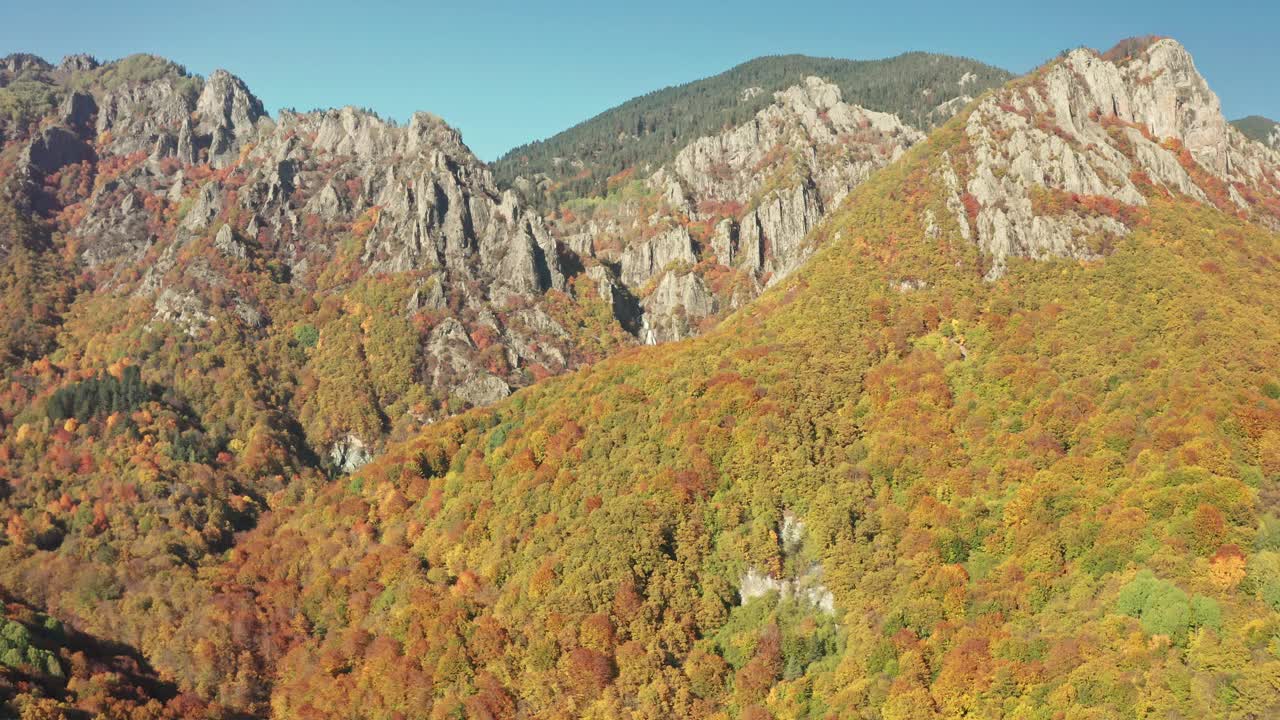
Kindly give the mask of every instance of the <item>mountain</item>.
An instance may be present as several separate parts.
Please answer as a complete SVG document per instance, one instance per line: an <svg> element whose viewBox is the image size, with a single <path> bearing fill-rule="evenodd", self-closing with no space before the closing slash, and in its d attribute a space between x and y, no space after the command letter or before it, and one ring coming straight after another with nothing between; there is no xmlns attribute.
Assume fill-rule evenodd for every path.
<svg viewBox="0 0 1280 720"><path fill-rule="evenodd" d="M844 103L839 87L813 76L802 83L775 94L775 100L742 125L691 142L668 163L643 179L626 174L614 180L606 196L568 200L550 220L551 230L584 261L588 278L597 280L602 297L625 309L618 316L630 319L641 341L651 344L685 338L704 330L801 265L815 247L806 241L810 230L851 190L925 136L893 116Z"/></svg>
<svg viewBox="0 0 1280 720"><path fill-rule="evenodd" d="M0 393L0 586L5 587L0 713L72 712L161 717L1056 717L1270 717L1280 712L1274 690L1280 673L1280 327L1271 302L1280 288L1280 155L1233 129L1187 51L1173 40L1144 39L1101 53L1077 49L979 99L929 135L856 105L820 76L785 88L743 122L689 143L647 176L615 185L593 211L579 200L544 220L497 186L445 125L426 115L401 128L353 110L265 118L244 85L222 72L200 80L149 58L125 66L6 60L54 96L38 122L19 123L0 155L9 204L0 215L7 385ZM592 361L459 415L448 405L416 408L396 392L464 386L432 370L515 340L477 331L486 310L506 329L521 310L580 320L565 343L584 342L591 319L613 329L609 304L635 281L714 286L717 264L754 284L723 320L691 339L648 347L594 345ZM370 462L350 438L369 412L385 437ZM654 333L689 329L663 324L644 288L635 298ZM599 244L613 224L636 235ZM768 200L717 211L741 196Z"/></svg>
<svg viewBox="0 0 1280 720"><path fill-rule="evenodd" d="M774 95L773 102L741 124L687 143L671 160L640 173L633 167L609 179L605 195L567 199L549 216L550 230L582 259L604 298L642 342L655 343L688 337L708 328L802 264L816 248L809 233L848 191L917 142L924 134L893 116L846 103L839 87L821 78L811 77ZM1052 200L1042 193L1031 199L1024 178L1013 185L1003 179L1010 168L994 166L972 192L975 198L1012 204L972 219L993 226L972 228L986 242L1007 245L1016 234L1036 245L1060 250L1088 236L1094 244L1126 230L1109 217L1049 222L1032 217L1030 203ZM1050 164L1046 170L1065 178L1059 190L1130 204L1138 191L1132 182L1105 189L1104 174L1143 172L1184 189L1192 182L1189 169L1171 167L1169 154L1143 149L1136 164L1112 153L1088 160L1102 172L1076 178L1074 167ZM1188 134L1191 143L1235 144L1219 153L1215 190L1243 208L1258 205L1274 189L1256 167L1256 152L1219 122ZM1133 111L1148 114L1164 135L1176 108L1114 108L1118 116L1131 120ZM1013 104L1026 119L1040 116L1056 99L1044 93ZM996 275L1007 247L988 247ZM1005 135L1018 121L998 117ZM958 208L964 199L958 191L948 204ZM1212 95L1202 81L1191 91ZM1010 223L1028 225L1019 233L1011 232ZM1132 48L1113 50L1116 60ZM1218 118L1215 98L1208 113ZM1160 160L1153 167L1146 159L1154 154ZM1090 254L1089 247L1076 247L1077 254ZM1139 94L1134 103L1153 102ZM1163 95L1182 91L1163 87ZM1087 131L1101 139L1100 128ZM1106 94L1107 86L1089 90Z"/></svg>
<svg viewBox="0 0 1280 720"><path fill-rule="evenodd" d="M276 377L252 382L275 399L256 401L298 419L282 444L330 456L343 466L390 433L472 404L488 403L536 377L599 357L627 336L593 294L577 303L562 269L560 251L538 216L495 187L490 173L441 119L420 112L404 127L352 108L266 117L261 103L240 80L220 70L203 80L159 58L137 56L99 67L89 58L70 58L57 68L32 57L9 58L2 91L47 98L23 105L3 157L7 196L27 224L39 219L53 249L42 256L83 268L85 275L61 278L65 295L82 297L65 321L70 343L95 341L100 348L72 363L89 371L126 355L139 357L137 343L154 331L180 338L188 357L237 343L245 354L232 365L264 363ZM219 419L224 441L246 443L255 411L245 410L242 423ZM170 356L154 366L156 373L181 377ZM187 400L206 409L212 388L205 387ZM30 349L9 354L33 360L41 354ZM99 324L109 315L113 328L105 334Z"/></svg>
<svg viewBox="0 0 1280 720"><path fill-rule="evenodd" d="M441 119L422 112L402 126L353 108L269 116L244 82L220 70L203 79L160 57L135 56L104 64L82 55L55 64L20 54L0 60L0 105L6 109L0 153L0 367L7 382L0 394L0 515L5 531L0 547L0 588L85 634L137 650L171 679L189 659L161 626L120 605L141 602L160 614L193 615L198 572L220 563L236 539L277 502L290 503L368 460L387 442L465 408L505 397L513 387L605 356L633 342L593 287L579 299L564 268L573 265L536 215L494 185L491 173ZM229 704L243 707L253 697L247 688ZM209 684L198 681L187 689L210 695ZM219 637L203 631L188 647Z"/></svg>
<svg viewBox="0 0 1280 720"><path fill-rule="evenodd" d="M978 102L851 192L814 230L815 256L714 329L690 341L634 350L538 384L494 405L435 424L340 482L318 488L302 502L280 502L187 592L189 613L148 620L192 654L149 651L155 665L201 693L284 717L380 716L571 717L1046 717L1065 708L1099 716L1264 717L1276 714L1280 615L1280 374L1280 324L1269 308L1280 283L1273 197L1279 157L1231 129L1184 48L1161 39L1105 55L1078 49Z"/></svg>
<svg viewBox="0 0 1280 720"><path fill-rule="evenodd" d="M881 60L860 61L792 55L761 57L742 64L719 75L648 93L607 111L550 138L513 149L493 164L500 187L515 187L545 210L567 199L604 194L610 177L632 168L643 174L672 159L680 149L697 139L746 122L772 102L773 94L803 83L806 77L820 77L839 87L846 102L898 116L905 123L928 129L946 120L972 98L1012 78L1008 72L969 59L917 52Z"/></svg>
<svg viewBox="0 0 1280 720"><path fill-rule="evenodd" d="M1274 149L1280 150L1280 123L1264 117L1255 115L1232 121L1234 126L1249 138L1262 143Z"/></svg>

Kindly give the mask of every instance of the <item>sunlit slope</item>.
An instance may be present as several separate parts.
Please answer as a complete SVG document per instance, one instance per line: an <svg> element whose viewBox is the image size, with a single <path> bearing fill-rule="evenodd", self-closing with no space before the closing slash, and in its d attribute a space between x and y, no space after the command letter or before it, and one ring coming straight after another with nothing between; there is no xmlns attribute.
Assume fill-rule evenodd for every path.
<svg viewBox="0 0 1280 720"><path fill-rule="evenodd" d="M961 118L858 190L823 227L825 246L806 267L703 339L626 354L520 392L507 402L435 426L313 501L270 517L234 551L224 594L277 639L259 652L279 668L270 704L277 716L664 717L1060 717L1263 717L1280 711L1280 526L1275 518L1280 470L1280 318L1271 310L1280 284L1280 237L1215 209L1154 189L1129 233L1100 261L1012 259L1002 280L983 282L984 265L947 211L940 175L944 151L958 151Z"/></svg>

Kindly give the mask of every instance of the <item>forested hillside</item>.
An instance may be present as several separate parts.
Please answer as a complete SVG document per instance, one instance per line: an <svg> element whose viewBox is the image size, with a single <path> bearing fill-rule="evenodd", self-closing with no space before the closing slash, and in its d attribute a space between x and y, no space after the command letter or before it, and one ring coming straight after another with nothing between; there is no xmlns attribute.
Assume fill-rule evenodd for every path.
<svg viewBox="0 0 1280 720"><path fill-rule="evenodd" d="M988 162L982 132L1009 128L1002 148L1051 144L1084 158L1100 149L1084 139L1111 129L1134 144L1113 159L1139 163L1184 154L1189 172L1200 166L1173 136L1144 138L1133 120L1090 113L1087 92L1056 113L1036 99L1058 84L1131 77L1137 103L1149 68L1188 62L1180 48L1163 40L1143 63L1112 65L1080 50L955 120L855 191L816 231L825 241L815 259L709 334L688 342L633 351L524 390L500 404L437 424L354 475L267 515L212 574L210 609L173 619L178 637L208 635L210 645L192 664L169 666L217 697L259 697L276 717L676 717L1057 718L1065 708L1082 717L1269 717L1279 712L1280 652L1280 322L1268 308L1280 285L1280 235L1187 185L1181 191L1140 171L1142 193L1120 204L1040 185L1034 211L1047 223L1111 217L1116 232L1090 254L1016 247L998 261L984 248L993 212L1011 211L1019 200L976 194Z"/></svg>
<svg viewBox="0 0 1280 720"><path fill-rule="evenodd" d="M546 208L553 208L564 199L605 194L608 178L631 167L656 169L691 141L744 122L773 101L773 94L815 75L838 85L846 102L874 110L898 115L903 122L919 128L933 128L963 106L964 98L972 98L1012 77L1008 72L968 59L918 52L881 60L861 61L791 55L757 58L716 76L645 94L549 138L513 149L493 164L496 179L502 187L511 187L519 176L537 184L544 174L550 181L549 193L530 193Z"/></svg>
<svg viewBox="0 0 1280 720"><path fill-rule="evenodd" d="M1250 138L1274 148L1280 150L1280 123L1265 117L1254 115L1233 121L1233 125Z"/></svg>
<svg viewBox="0 0 1280 720"><path fill-rule="evenodd" d="M922 236L921 216L946 217L939 158L964 142L955 127L864 187L821 231L835 238L805 269L706 337L676 346L638 351L529 389L499 406L444 423L297 509L275 514L244 541L223 577L234 583L223 597L279 636L267 661L279 669L271 704L277 717L326 717L345 714L579 717L1055 717L1055 709L1073 707L1102 716L1266 717L1280 711L1280 538L1276 534L1280 473L1280 326L1266 307L1279 286L1280 237L1188 199L1155 194L1131 233L1103 261L1016 261L999 283L983 282L981 258L950 222L935 241Z"/></svg>
<svg viewBox="0 0 1280 720"><path fill-rule="evenodd" d="M832 206L798 238L812 256L696 338L646 348L625 341L584 254L494 181L445 123L424 113L402 128L353 109L268 117L242 83L224 72L198 79L156 58L109 64L7 57L0 79L47 85L55 96L14 126L0 154L0 300L5 306L0 411L0 717L45 718L506 718L904 719L1267 718L1280 715L1280 323L1280 155L1233 129L1183 46L1148 37L1106 54L1077 49L977 100L924 139L896 120L853 109L816 77L752 120L834 149L807 167L770 148L707 176L733 186L759 163L771 172L758 197L781 188L772 178L830 178L816 197ZM670 214L684 257L640 263L687 279L695 235L719 253L705 221ZM698 143L686 166L717 163L747 130ZM614 184L600 215L655 200L636 184ZM720 203L699 203L720 228L733 225Z"/></svg>

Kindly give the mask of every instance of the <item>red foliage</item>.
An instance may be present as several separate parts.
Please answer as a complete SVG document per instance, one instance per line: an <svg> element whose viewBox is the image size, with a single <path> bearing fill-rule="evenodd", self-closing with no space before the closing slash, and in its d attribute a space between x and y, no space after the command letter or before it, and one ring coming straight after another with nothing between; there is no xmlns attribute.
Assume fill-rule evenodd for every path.
<svg viewBox="0 0 1280 720"><path fill-rule="evenodd" d="M593 694L600 691L610 683L615 673L612 660L600 652L586 648L578 647L568 653L565 662L565 673L572 689L584 694Z"/></svg>
<svg viewBox="0 0 1280 720"><path fill-rule="evenodd" d="M761 700L779 677L782 667L781 636L777 626L771 624L763 631L757 644L754 656L736 675L735 684L738 691L745 700L754 701Z"/></svg>
<svg viewBox="0 0 1280 720"><path fill-rule="evenodd" d="M1195 510L1192 517L1192 538L1197 551L1205 553L1220 547L1226 534L1226 520L1222 512L1215 506L1202 503Z"/></svg>
<svg viewBox="0 0 1280 720"><path fill-rule="evenodd" d="M607 179L607 187L608 191L612 191L625 184L635 175L635 167L629 167L612 176ZM591 173L588 171L583 171L587 174L584 176L580 173L580 177L588 177Z"/></svg>
<svg viewBox="0 0 1280 720"><path fill-rule="evenodd" d="M966 192L960 197L966 211L969 221L972 226L976 227L977 220L981 206L977 198L969 192Z"/></svg>
<svg viewBox="0 0 1280 720"><path fill-rule="evenodd" d="M1145 51L1156 42L1165 38L1166 36L1152 35L1130 37L1122 40L1109 50L1101 55L1102 59L1115 63L1119 63L1136 57Z"/></svg>

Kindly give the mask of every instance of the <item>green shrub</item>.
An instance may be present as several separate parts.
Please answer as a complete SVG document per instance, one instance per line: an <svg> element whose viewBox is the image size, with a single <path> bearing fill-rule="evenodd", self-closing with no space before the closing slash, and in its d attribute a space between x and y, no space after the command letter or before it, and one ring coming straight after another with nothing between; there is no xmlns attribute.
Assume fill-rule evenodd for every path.
<svg viewBox="0 0 1280 720"><path fill-rule="evenodd" d="M1190 596L1171 582L1160 580L1150 570L1143 570L1121 589L1116 601L1116 609L1119 613L1139 619L1142 628L1147 634L1168 636L1176 643L1185 644L1190 630L1201 627L1216 629L1221 627L1221 611L1216 601L1204 596Z"/></svg>
<svg viewBox="0 0 1280 720"><path fill-rule="evenodd" d="M314 325L308 324L300 324L294 327L293 335L295 343L300 347L309 348L315 346L319 338L319 331Z"/></svg>

